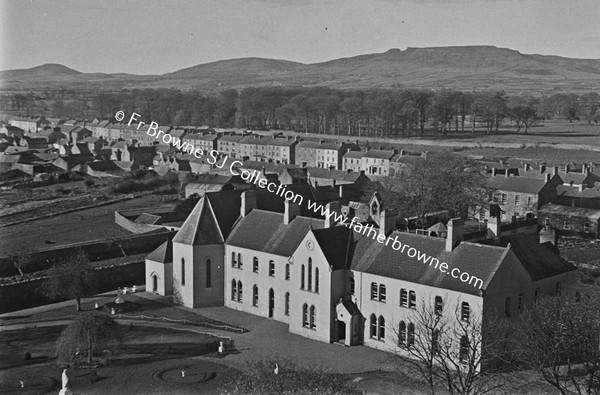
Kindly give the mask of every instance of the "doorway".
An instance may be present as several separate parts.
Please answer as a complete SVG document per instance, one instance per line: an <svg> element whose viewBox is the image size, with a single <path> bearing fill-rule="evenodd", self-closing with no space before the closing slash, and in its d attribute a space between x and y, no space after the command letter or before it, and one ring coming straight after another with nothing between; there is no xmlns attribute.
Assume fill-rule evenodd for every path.
<svg viewBox="0 0 600 395"><path fill-rule="evenodd" d="M153 292L157 292L158 284L158 280L157 275L153 275L152 278L152 285L153 283L152 290Z"/></svg>
<svg viewBox="0 0 600 395"><path fill-rule="evenodd" d="M274 292L272 288L269 291L269 318L272 318L274 315L274 307L275 301Z"/></svg>
<svg viewBox="0 0 600 395"><path fill-rule="evenodd" d="M346 323L340 320L338 320L337 330L338 334L338 341L341 343L345 343L346 335Z"/></svg>

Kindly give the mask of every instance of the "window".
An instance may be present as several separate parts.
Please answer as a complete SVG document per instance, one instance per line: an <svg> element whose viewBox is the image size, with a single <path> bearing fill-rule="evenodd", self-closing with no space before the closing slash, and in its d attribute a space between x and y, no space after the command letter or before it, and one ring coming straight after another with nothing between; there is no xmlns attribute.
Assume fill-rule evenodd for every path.
<svg viewBox="0 0 600 395"><path fill-rule="evenodd" d="M379 316L378 323L378 339L380 340L384 340L385 338L385 320L383 316Z"/></svg>
<svg viewBox="0 0 600 395"><path fill-rule="evenodd" d="M435 354L439 353L440 349L439 344L439 339L440 331L439 329L435 329L432 333L432 352Z"/></svg>
<svg viewBox="0 0 600 395"><path fill-rule="evenodd" d="M238 302L242 302L243 298L241 297L243 296L242 283L241 281L238 281L237 294L237 300Z"/></svg>
<svg viewBox="0 0 600 395"><path fill-rule="evenodd" d="M301 267L301 289L304 289L305 287L305 267L303 264Z"/></svg>
<svg viewBox="0 0 600 395"><path fill-rule="evenodd" d="M312 258L309 258L308 261L308 277L307 281L308 285L307 289L310 291L312 290Z"/></svg>
<svg viewBox="0 0 600 395"><path fill-rule="evenodd" d="M185 262L184 258L181 258L181 284L182 286L185 285Z"/></svg>
<svg viewBox="0 0 600 395"><path fill-rule="evenodd" d="M270 260L269 263L269 276L274 277L275 275L275 265L273 260Z"/></svg>
<svg viewBox="0 0 600 395"><path fill-rule="evenodd" d="M231 263L231 267L237 267L237 264L235 252L232 252Z"/></svg>
<svg viewBox="0 0 600 395"><path fill-rule="evenodd" d="M241 269L243 267L242 256L239 252L238 255L238 265L237 267Z"/></svg>
<svg viewBox="0 0 600 395"><path fill-rule="evenodd" d="M463 335L461 338L460 343L460 351L459 358L461 362L463 362L467 361L469 354L469 341L467 337Z"/></svg>
<svg viewBox="0 0 600 395"><path fill-rule="evenodd" d="M590 231L590 222L584 222L583 229L584 232L589 233Z"/></svg>
<svg viewBox="0 0 600 395"><path fill-rule="evenodd" d="M258 273L259 271L259 262L257 257L254 257L253 260L253 271L254 273Z"/></svg>
<svg viewBox="0 0 600 395"><path fill-rule="evenodd" d="M556 284L556 295L560 295L561 293L561 284L562 283L558 282Z"/></svg>
<svg viewBox="0 0 600 395"><path fill-rule="evenodd" d="M304 327L308 327L309 324L308 319L308 307L306 303L302 305L302 326Z"/></svg>
<svg viewBox="0 0 600 395"><path fill-rule="evenodd" d="M528 198L527 196L527 205L530 206L533 204L533 197L529 196Z"/></svg>
<svg viewBox="0 0 600 395"><path fill-rule="evenodd" d="M414 324L410 323L408 324L407 335L407 346L409 347L414 345L415 339Z"/></svg>
<svg viewBox="0 0 600 395"><path fill-rule="evenodd" d="M470 318L470 307L468 302L462 302L461 307L461 320L466 321L468 322Z"/></svg>
<svg viewBox="0 0 600 395"><path fill-rule="evenodd" d="M517 308L519 313L521 313L523 310L523 293L520 293L518 299L518 304Z"/></svg>
<svg viewBox="0 0 600 395"><path fill-rule="evenodd" d="M373 313L370 317L370 337L372 338L376 338L377 336L377 319L375 315Z"/></svg>
<svg viewBox="0 0 600 395"><path fill-rule="evenodd" d="M399 325L398 342L399 345L402 346L406 344L406 325L404 321L401 321Z"/></svg>
<svg viewBox="0 0 600 395"><path fill-rule="evenodd" d="M315 309L315 305L311 305L310 310L310 328L312 329L316 329Z"/></svg>
<svg viewBox="0 0 600 395"><path fill-rule="evenodd" d="M507 297L505 301L505 317L510 317L511 315L511 298L509 297Z"/></svg>
<svg viewBox="0 0 600 395"><path fill-rule="evenodd" d="M374 300L378 300L378 287L377 283L373 282L371 284L371 299Z"/></svg>
<svg viewBox="0 0 600 395"><path fill-rule="evenodd" d="M253 287L253 300L252 302L254 307L258 307L258 287L259 286L255 285Z"/></svg>
<svg viewBox="0 0 600 395"><path fill-rule="evenodd" d="M379 287L379 301L381 302L385 302L386 300L386 286L382 284L380 284Z"/></svg>
<svg viewBox="0 0 600 395"><path fill-rule="evenodd" d="M564 220L563 228L566 230L570 229L570 221L566 220L565 222Z"/></svg>
<svg viewBox="0 0 600 395"><path fill-rule="evenodd" d="M290 294L288 291L285 295L284 312L285 315L288 316L289 316L289 310Z"/></svg>
<svg viewBox="0 0 600 395"><path fill-rule="evenodd" d="M403 307L408 307L408 293L406 289L401 289L400 294L400 306Z"/></svg>
<svg viewBox="0 0 600 395"><path fill-rule="evenodd" d="M412 309L416 309L416 295L415 291L410 291L409 296L409 308Z"/></svg>
<svg viewBox="0 0 600 395"><path fill-rule="evenodd" d="M435 298L435 314L437 315L441 315L443 310L443 302L442 298L443 297L437 296Z"/></svg>
<svg viewBox="0 0 600 395"><path fill-rule="evenodd" d="M290 265L289 263L285 265L285 280L290 280Z"/></svg>
<svg viewBox="0 0 600 395"><path fill-rule="evenodd" d="M231 299L232 301L236 301L237 297L237 282L234 280L232 280L231 285Z"/></svg>
<svg viewBox="0 0 600 395"><path fill-rule="evenodd" d="M319 269L317 268L315 268L315 290L314 290L317 294L319 291Z"/></svg>
<svg viewBox="0 0 600 395"><path fill-rule="evenodd" d="M355 293L355 282L354 278L350 278L349 284L349 288L350 294L354 295Z"/></svg>
<svg viewBox="0 0 600 395"><path fill-rule="evenodd" d="M211 288L211 280L212 273L211 260L209 259L207 259L206 264L206 288Z"/></svg>
<svg viewBox="0 0 600 395"><path fill-rule="evenodd" d="M502 204L506 204L507 202L507 198L508 198L507 194L503 193L501 195L501 202Z"/></svg>
<svg viewBox="0 0 600 395"><path fill-rule="evenodd" d="M515 196L514 201L515 205L521 204L520 203L521 199L520 198L522 197L518 194L516 195Z"/></svg>

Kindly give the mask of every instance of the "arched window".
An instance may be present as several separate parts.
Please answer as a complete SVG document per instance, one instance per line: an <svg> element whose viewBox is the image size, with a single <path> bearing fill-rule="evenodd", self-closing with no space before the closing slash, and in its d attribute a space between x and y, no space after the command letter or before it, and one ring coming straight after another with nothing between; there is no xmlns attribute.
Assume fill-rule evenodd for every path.
<svg viewBox="0 0 600 395"><path fill-rule="evenodd" d="M302 326L304 327L308 327L308 307L306 303L302 305Z"/></svg>
<svg viewBox="0 0 600 395"><path fill-rule="evenodd" d="M308 275L307 284L307 288L310 292L312 289L312 258L309 258L308 261Z"/></svg>
<svg viewBox="0 0 600 395"><path fill-rule="evenodd" d="M212 278L211 280L212 273L211 260L209 259L207 259L206 264L206 288L211 288Z"/></svg>
<svg viewBox="0 0 600 395"><path fill-rule="evenodd" d="M385 339L385 320L383 316L379 316L378 323L378 339L382 340Z"/></svg>
<svg viewBox="0 0 600 395"><path fill-rule="evenodd" d="M316 327L315 310L315 306L313 305L311 305L310 310L310 327L311 329L315 329Z"/></svg>
<svg viewBox="0 0 600 395"><path fill-rule="evenodd" d="M243 298L243 294L242 283L240 279L238 282L237 296L237 300L238 302L242 302Z"/></svg>
<svg viewBox="0 0 600 395"><path fill-rule="evenodd" d="M416 295L415 291L410 291L409 294L409 308L412 309L416 309Z"/></svg>
<svg viewBox="0 0 600 395"><path fill-rule="evenodd" d="M406 325L404 321L401 321L399 325L398 342L398 344L402 346L406 344Z"/></svg>
<svg viewBox="0 0 600 395"><path fill-rule="evenodd" d="M305 289L305 266L303 265L301 265L301 289Z"/></svg>
<svg viewBox="0 0 600 395"><path fill-rule="evenodd" d="M242 256L239 252L238 254L238 266L236 267L241 268L243 267Z"/></svg>
<svg viewBox="0 0 600 395"><path fill-rule="evenodd" d="M232 280L231 285L231 300L234 301L237 299L237 284L236 280Z"/></svg>
<svg viewBox="0 0 600 395"><path fill-rule="evenodd" d="M237 265L235 252L232 252L231 255L231 267L236 267Z"/></svg>
<svg viewBox="0 0 600 395"><path fill-rule="evenodd" d="M317 294L319 291L319 268L315 268L315 288L314 290Z"/></svg>
<svg viewBox="0 0 600 395"><path fill-rule="evenodd" d="M436 296L435 299L435 314L440 315L442 314L443 308L443 302L442 297L438 296Z"/></svg>
<svg viewBox="0 0 600 395"><path fill-rule="evenodd" d="M407 329L407 345L408 347L413 346L415 341L414 324L410 323L409 322Z"/></svg>
<svg viewBox="0 0 600 395"><path fill-rule="evenodd" d="M285 294L284 313L287 316L289 316L289 311L290 293L288 292Z"/></svg>
<svg viewBox="0 0 600 395"><path fill-rule="evenodd" d="M184 258L181 258L181 285L185 285L185 262Z"/></svg>
<svg viewBox="0 0 600 395"><path fill-rule="evenodd" d="M285 280L290 280L290 265L289 263L285 265Z"/></svg>
<svg viewBox="0 0 600 395"><path fill-rule="evenodd" d="M377 336L377 319L375 315L373 313L370 317L370 337L372 338L376 338Z"/></svg>
<svg viewBox="0 0 600 395"><path fill-rule="evenodd" d="M275 275L275 265L273 260L270 260L269 263L269 276L274 277Z"/></svg>
<svg viewBox="0 0 600 395"><path fill-rule="evenodd" d="M258 305L258 287L259 286L255 285L253 287L253 306L257 307Z"/></svg>
<svg viewBox="0 0 600 395"><path fill-rule="evenodd" d="M253 272L258 273L259 271L259 262L257 257L253 257Z"/></svg>
<svg viewBox="0 0 600 395"><path fill-rule="evenodd" d="M470 318L470 307L468 302L462 302L461 307L461 319L468 322Z"/></svg>
<svg viewBox="0 0 600 395"><path fill-rule="evenodd" d="M463 335L461 338L460 343L460 353L459 357L460 361L465 361L468 359L469 353L469 341L467 337Z"/></svg>

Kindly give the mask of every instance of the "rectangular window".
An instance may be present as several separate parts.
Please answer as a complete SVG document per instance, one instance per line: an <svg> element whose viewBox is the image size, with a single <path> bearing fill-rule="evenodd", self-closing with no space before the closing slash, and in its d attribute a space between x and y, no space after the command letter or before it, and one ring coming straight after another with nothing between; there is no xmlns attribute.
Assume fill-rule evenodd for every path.
<svg viewBox="0 0 600 395"><path fill-rule="evenodd" d="M182 286L185 285L185 261L183 257L181 260L181 282Z"/></svg>
<svg viewBox="0 0 600 395"><path fill-rule="evenodd" d="M403 307L408 307L408 293L406 289L401 289L400 294L400 306Z"/></svg>
<svg viewBox="0 0 600 395"><path fill-rule="evenodd" d="M254 257L253 260L253 271L254 273L258 273L259 271L259 262L257 257Z"/></svg>
<svg viewBox="0 0 600 395"><path fill-rule="evenodd" d="M416 295L415 291L410 291L409 296L409 308L412 309L416 309Z"/></svg>
<svg viewBox="0 0 600 395"><path fill-rule="evenodd" d="M508 197L507 194L503 193L501 195L501 202L502 204L506 204L507 202Z"/></svg>
<svg viewBox="0 0 600 395"><path fill-rule="evenodd" d="M533 197L529 196L527 199L527 205L530 206L533 204Z"/></svg>
<svg viewBox="0 0 600 395"><path fill-rule="evenodd" d="M584 222L583 229L583 231L587 233L590 232L590 222Z"/></svg>
<svg viewBox="0 0 600 395"><path fill-rule="evenodd" d="M521 196L518 194L516 195L515 196L515 200L514 198L515 205L516 205L520 204L520 200Z"/></svg>
<svg viewBox="0 0 600 395"><path fill-rule="evenodd" d="M275 265L273 260L270 260L269 263L269 276L274 277L275 275Z"/></svg>
<svg viewBox="0 0 600 395"><path fill-rule="evenodd" d="M570 221L564 221L563 229L564 228L566 230L570 229Z"/></svg>
<svg viewBox="0 0 600 395"><path fill-rule="evenodd" d="M290 265L288 264L286 264L285 269L285 280L290 280Z"/></svg>
<svg viewBox="0 0 600 395"><path fill-rule="evenodd" d="M385 302L386 300L386 286L382 284L379 287L379 301L381 302Z"/></svg>
<svg viewBox="0 0 600 395"><path fill-rule="evenodd" d="M371 300L378 300L378 287L377 283L373 283L375 282L371 283Z"/></svg>

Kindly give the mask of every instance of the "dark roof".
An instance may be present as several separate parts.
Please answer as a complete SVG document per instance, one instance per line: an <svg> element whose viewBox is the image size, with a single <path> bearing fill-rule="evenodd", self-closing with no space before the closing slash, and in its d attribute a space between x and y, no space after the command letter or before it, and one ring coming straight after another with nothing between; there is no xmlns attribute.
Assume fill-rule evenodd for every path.
<svg viewBox="0 0 600 395"><path fill-rule="evenodd" d="M312 231L330 266L332 266L333 270L341 270L349 268L349 246L351 239L351 229L345 226L335 226L337 227L318 229Z"/></svg>
<svg viewBox="0 0 600 395"><path fill-rule="evenodd" d="M394 155L395 154L393 150L369 150L362 156L368 158L387 159L391 159Z"/></svg>
<svg viewBox="0 0 600 395"><path fill-rule="evenodd" d="M574 198L588 198L586 199L600 198L600 188L595 182L594 187L590 188L583 188L581 191L578 187L563 185L558 185L556 188L557 192L557 196L561 197Z"/></svg>
<svg viewBox="0 0 600 395"><path fill-rule="evenodd" d="M532 178L518 177L508 176L510 177L500 176L491 177L489 183L491 187L503 191L518 192L532 194L538 194L547 183L543 180Z"/></svg>
<svg viewBox="0 0 600 395"><path fill-rule="evenodd" d="M251 211L237 222L233 230L227 240L228 245L266 252L271 254L288 257L292 255L308 231L312 228L318 229L323 227L325 221L297 216L287 226L283 221L283 214L271 212L256 209Z"/></svg>
<svg viewBox="0 0 600 395"><path fill-rule="evenodd" d="M505 237L510 244L511 249L523 265L531 277L535 281L550 277L570 271L576 270L576 267L551 251L547 248L541 245L526 234L516 234Z"/></svg>
<svg viewBox="0 0 600 395"><path fill-rule="evenodd" d="M204 245L219 244L223 243L223 238L221 235L216 219L212 212L209 201L206 197L203 197L196 205L180 229L174 237L173 242L189 245Z"/></svg>
<svg viewBox="0 0 600 395"><path fill-rule="evenodd" d="M586 208L559 205L555 204L548 203L543 206L539 209L539 214L558 214L571 216L575 217L596 218L600 218L600 209Z"/></svg>
<svg viewBox="0 0 600 395"><path fill-rule="evenodd" d="M173 258L172 242L169 240L167 240L156 249L149 254L145 259L149 260L162 263L171 263Z"/></svg>
<svg viewBox="0 0 600 395"><path fill-rule="evenodd" d="M344 300L342 303L350 315L354 316L355 315L359 315L361 314L359 309L358 308L355 303L349 300Z"/></svg>
<svg viewBox="0 0 600 395"><path fill-rule="evenodd" d="M447 275L434 267L430 267L417 259L395 250L390 245L386 246L369 237L363 236L356 242L351 269L382 276L475 295L479 295L479 290L473 286ZM445 250L446 239L395 231L389 237L397 237L400 242L416 249L428 255L448 264L448 271L455 267L464 272L483 280L483 288L485 288L493 276L505 252L503 247L489 246L467 242L461 242L451 253Z"/></svg>

